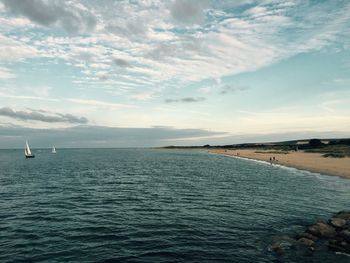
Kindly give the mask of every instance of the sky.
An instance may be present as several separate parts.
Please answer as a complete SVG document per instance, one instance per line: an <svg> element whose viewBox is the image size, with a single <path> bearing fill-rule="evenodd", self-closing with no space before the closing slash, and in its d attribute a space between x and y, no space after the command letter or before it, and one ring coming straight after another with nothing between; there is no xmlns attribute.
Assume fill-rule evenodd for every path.
<svg viewBox="0 0 350 263"><path fill-rule="evenodd" d="M319 137L350 137L350 0L202 0L122 0L118 1L106 0L0 0L0 148L22 147L27 138L34 147L50 147L53 143L58 147L138 147L177 145L228 144L234 143L285 140Z"/></svg>

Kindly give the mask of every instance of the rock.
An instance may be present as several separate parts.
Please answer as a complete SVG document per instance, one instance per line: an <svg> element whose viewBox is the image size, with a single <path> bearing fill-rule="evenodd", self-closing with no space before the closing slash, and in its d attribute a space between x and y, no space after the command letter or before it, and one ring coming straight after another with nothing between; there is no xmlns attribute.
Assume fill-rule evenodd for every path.
<svg viewBox="0 0 350 263"><path fill-rule="evenodd" d="M302 237L302 239L301 237L298 241L297 239L297 243L308 247L312 247L316 244L315 243L313 240Z"/></svg>
<svg viewBox="0 0 350 263"><path fill-rule="evenodd" d="M335 228L323 222L319 222L314 225L310 226L307 230L310 234L323 238L331 238L335 236L336 235L336 231Z"/></svg>
<svg viewBox="0 0 350 263"><path fill-rule="evenodd" d="M276 253L280 255L284 254L285 252L285 248L278 243L273 243L270 247L271 250Z"/></svg>
<svg viewBox="0 0 350 263"><path fill-rule="evenodd" d="M334 251L342 252L346 253L350 253L350 243L348 243L345 241L330 240L329 244L328 245L329 249L333 250Z"/></svg>
<svg viewBox="0 0 350 263"><path fill-rule="evenodd" d="M310 252L314 252L315 248L312 246L313 247L308 247L308 249Z"/></svg>
<svg viewBox="0 0 350 263"><path fill-rule="evenodd" d="M293 248L306 253L312 253L315 249L315 247L322 250L322 247L328 246L329 250L350 254L350 211L341 211L333 216L332 218L327 221L319 221L315 224L309 226L306 231L296 236L296 239L292 239L287 236L280 236L273 239L273 243L270 247L270 249L278 254L283 255L287 249Z"/></svg>
<svg viewBox="0 0 350 263"><path fill-rule="evenodd" d="M350 211L342 211L338 213L334 216L334 218L338 218L343 219L349 221L350 221Z"/></svg>
<svg viewBox="0 0 350 263"><path fill-rule="evenodd" d="M350 230L343 230L339 233L339 237L340 236L345 240L349 242L350 242Z"/></svg>
<svg viewBox="0 0 350 263"><path fill-rule="evenodd" d="M296 237L299 239L302 238L306 238L311 240L313 241L317 241L318 238L315 236L309 233L305 232L304 232Z"/></svg>
<svg viewBox="0 0 350 263"><path fill-rule="evenodd" d="M339 218L335 217L337 218L333 218L330 220L330 224L335 227L337 228L341 228L345 226L347 222L346 221L345 219Z"/></svg>
<svg viewBox="0 0 350 263"><path fill-rule="evenodd" d="M270 247L271 250L280 255L284 254L286 249L288 249L293 246L296 242L296 241L288 236L277 236L273 238L273 243Z"/></svg>
<svg viewBox="0 0 350 263"><path fill-rule="evenodd" d="M337 243L339 241L335 239L332 239L328 241L329 246L330 245L333 245Z"/></svg>

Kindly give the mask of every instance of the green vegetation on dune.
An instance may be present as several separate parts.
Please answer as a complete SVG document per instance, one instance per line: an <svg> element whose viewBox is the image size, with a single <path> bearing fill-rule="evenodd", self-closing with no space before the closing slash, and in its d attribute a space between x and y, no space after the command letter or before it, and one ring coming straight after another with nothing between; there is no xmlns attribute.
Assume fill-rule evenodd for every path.
<svg viewBox="0 0 350 263"><path fill-rule="evenodd" d="M289 154L289 151L279 150L281 151L275 150L269 150L265 151L255 151L255 153L263 153L278 154Z"/></svg>
<svg viewBox="0 0 350 263"><path fill-rule="evenodd" d="M340 145L342 144L336 145L329 145L329 144L321 147L309 149L306 149L305 152L309 152L322 153L324 154L324 157L341 157L350 156L350 146L348 145Z"/></svg>
<svg viewBox="0 0 350 263"><path fill-rule="evenodd" d="M346 156L344 154L334 153L326 153L328 154L324 154L323 157L327 157L338 158L343 158Z"/></svg>

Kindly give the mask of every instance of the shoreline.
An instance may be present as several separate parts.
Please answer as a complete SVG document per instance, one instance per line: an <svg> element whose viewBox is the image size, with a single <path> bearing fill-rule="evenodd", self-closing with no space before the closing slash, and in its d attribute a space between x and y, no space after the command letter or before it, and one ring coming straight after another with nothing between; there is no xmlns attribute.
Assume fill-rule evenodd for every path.
<svg viewBox="0 0 350 263"><path fill-rule="evenodd" d="M340 158L327 158L323 157L321 153L306 153L301 151L299 152L280 152L280 153L268 151L262 151L259 149L239 149L235 150L217 149L209 150L208 153L223 155L223 156L240 158L265 162L306 171L317 173L323 175L336 176L344 178L350 179L350 157ZM270 162L270 156L271 158L275 157L275 161Z"/></svg>

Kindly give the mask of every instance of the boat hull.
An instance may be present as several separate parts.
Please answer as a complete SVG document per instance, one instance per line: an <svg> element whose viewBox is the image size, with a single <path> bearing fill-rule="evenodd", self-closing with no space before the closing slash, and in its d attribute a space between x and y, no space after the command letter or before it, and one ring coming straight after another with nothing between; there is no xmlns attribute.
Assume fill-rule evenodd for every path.
<svg viewBox="0 0 350 263"><path fill-rule="evenodd" d="M35 155L25 155L26 158L35 158Z"/></svg>

